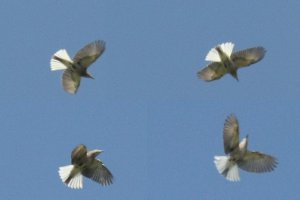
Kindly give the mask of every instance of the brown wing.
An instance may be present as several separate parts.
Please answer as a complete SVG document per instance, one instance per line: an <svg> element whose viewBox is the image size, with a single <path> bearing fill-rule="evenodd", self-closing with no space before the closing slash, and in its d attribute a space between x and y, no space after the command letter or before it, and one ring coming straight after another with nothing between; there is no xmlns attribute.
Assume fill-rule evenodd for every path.
<svg viewBox="0 0 300 200"><path fill-rule="evenodd" d="M214 63L210 63L208 66L201 70L197 73L198 77L199 78L206 81L212 81L218 79L220 79L223 75L227 73L227 71L222 64L223 63L217 62L212 62Z"/></svg>
<svg viewBox="0 0 300 200"><path fill-rule="evenodd" d="M78 64L82 67L86 68L96 61L97 58L104 52L105 48L105 42L100 40L99 40L86 45L85 47L78 51L73 60L75 64L76 63Z"/></svg>
<svg viewBox="0 0 300 200"><path fill-rule="evenodd" d="M112 184L113 180L113 176L111 172L109 170L100 160L96 159L93 162L82 171L82 174L88 178L89 178L101 184L102 185L108 185Z"/></svg>
<svg viewBox="0 0 300 200"><path fill-rule="evenodd" d="M238 162L238 166L242 169L246 171L251 172L260 173L273 171L277 165L278 164L276 158L272 157L273 156L268 155L258 152L250 152L250 151L246 153L246 155L239 161Z"/></svg>
<svg viewBox="0 0 300 200"><path fill-rule="evenodd" d="M231 57L232 61L236 64L237 67L243 67L248 66L257 62L258 62L263 59L264 56L266 51L263 47L254 47L256 48L251 48L239 51L232 54Z"/></svg>
<svg viewBox="0 0 300 200"><path fill-rule="evenodd" d="M85 162L87 154L87 150L85 145L81 144L79 145L73 149L73 150L71 154L71 162L72 164L81 165Z"/></svg>
<svg viewBox="0 0 300 200"><path fill-rule="evenodd" d="M66 69L63 74L62 78L62 82L64 90L69 93L71 94L75 94L77 91L80 85L80 81L81 79L80 75L76 72L73 71L69 69Z"/></svg>
<svg viewBox="0 0 300 200"><path fill-rule="evenodd" d="M223 134L224 150L226 154L227 154L234 150L239 144L239 124L237 119L232 113L231 115L227 117L224 125Z"/></svg>

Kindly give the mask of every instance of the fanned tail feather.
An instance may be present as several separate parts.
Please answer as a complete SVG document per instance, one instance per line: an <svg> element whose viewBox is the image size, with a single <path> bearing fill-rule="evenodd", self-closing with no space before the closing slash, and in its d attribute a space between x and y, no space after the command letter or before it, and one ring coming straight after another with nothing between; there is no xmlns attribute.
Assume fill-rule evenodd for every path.
<svg viewBox="0 0 300 200"><path fill-rule="evenodd" d="M221 62L221 58L220 58L219 54L215 48L212 48L208 53L205 59L206 61L217 62Z"/></svg>
<svg viewBox="0 0 300 200"><path fill-rule="evenodd" d="M76 174L72 179L71 179L67 185L69 187L73 189L82 189L83 187L83 175L82 177L81 173Z"/></svg>
<svg viewBox="0 0 300 200"><path fill-rule="evenodd" d="M224 177L225 176L227 180L232 181L240 181L239 170L237 164L231 164L228 170L226 176L224 173Z"/></svg>
<svg viewBox="0 0 300 200"><path fill-rule="evenodd" d="M74 171L74 167L73 165L69 165L67 166L59 167L59 171L58 172L61 179L67 186L73 189L82 189L83 187L83 177L81 173ZM71 175L71 174L75 174L76 175ZM71 179L70 176L73 176Z"/></svg>
<svg viewBox="0 0 300 200"><path fill-rule="evenodd" d="M237 164L234 162L229 160L230 157L226 156L215 156L214 158L214 162L219 173L223 175L227 180L232 181L238 181L240 180L239 171Z"/></svg>
<svg viewBox="0 0 300 200"><path fill-rule="evenodd" d="M52 71L59 70L63 70L67 69L67 66L63 63L60 61L54 58L60 58L58 59L64 60L70 63L72 63L73 62L71 58L69 56L66 50L64 49L60 49L62 50L57 51L52 57L50 61L50 67Z"/></svg>
<svg viewBox="0 0 300 200"><path fill-rule="evenodd" d="M221 62L221 59L217 50L216 51L216 47L215 47L211 49L208 53L205 59L206 61L217 62ZM228 43L223 43L219 45L218 45L225 54L229 57L231 56L234 46L234 44L230 42L226 42Z"/></svg>
<svg viewBox="0 0 300 200"><path fill-rule="evenodd" d="M73 165L69 165L67 166L59 167L59 172L58 170L59 175L63 182L65 182L68 178L70 175L73 168Z"/></svg>
<svg viewBox="0 0 300 200"><path fill-rule="evenodd" d="M226 42L228 43L223 43L220 45L218 46L220 46L222 51L229 57L231 56L234 46L234 44L230 42Z"/></svg>

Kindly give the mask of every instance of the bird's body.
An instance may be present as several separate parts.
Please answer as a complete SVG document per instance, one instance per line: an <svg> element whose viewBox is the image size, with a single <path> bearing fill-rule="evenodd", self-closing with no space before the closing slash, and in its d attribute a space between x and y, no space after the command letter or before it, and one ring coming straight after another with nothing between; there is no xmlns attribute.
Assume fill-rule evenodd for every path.
<svg viewBox="0 0 300 200"><path fill-rule="evenodd" d="M206 60L212 62L208 66L198 72L198 77L203 80L207 81L211 81L219 79L224 75L228 73L233 76L237 81L238 79L237 72L239 68L248 66L255 63L259 61L263 58L265 54L265 50L263 47L259 47L251 48L243 50L233 53L234 44L229 42L218 45L214 48L210 50L206 57Z"/></svg>
<svg viewBox="0 0 300 200"><path fill-rule="evenodd" d="M103 162L95 158L99 154L103 151L97 150L87 151L86 147L81 144L76 147L72 152L71 157L71 161L72 165L64 166L59 168L59 173L60 177L65 184L69 187L75 189L79 189L83 188L83 176L91 179L103 185L108 185L112 184L113 176L111 172L104 166Z"/></svg>
<svg viewBox="0 0 300 200"><path fill-rule="evenodd" d="M238 167L246 171L251 172L260 173L273 171L277 164L277 160L272 156L258 152L249 151L247 148L248 144L248 136L239 142L239 125L237 120L234 115L230 115L225 122L223 134L224 146L224 150L227 156L215 156L214 160L216 167L220 174L221 174L231 181L239 181L240 179Z"/></svg>
<svg viewBox="0 0 300 200"><path fill-rule="evenodd" d="M98 40L87 45L77 52L77 53L73 59L70 58L66 50L62 49L56 52L52 57L50 63L51 69L52 71L59 70L64 70L62 78L62 83L65 91L72 94L76 93L80 85L81 77L92 78L93 80L93 76L86 69L101 56L105 49L105 42Z"/></svg>

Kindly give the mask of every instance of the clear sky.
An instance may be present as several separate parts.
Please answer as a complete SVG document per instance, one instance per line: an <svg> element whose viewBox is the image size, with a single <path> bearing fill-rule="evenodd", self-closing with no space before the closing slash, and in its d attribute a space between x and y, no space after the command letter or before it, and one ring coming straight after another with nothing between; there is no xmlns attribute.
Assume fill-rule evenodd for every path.
<svg viewBox="0 0 300 200"><path fill-rule="evenodd" d="M1 162L0 197L5 200L62 199L157 200L212 199L299 199L300 107L299 49L300 43L300 1L241 1L153 0L65 1L29 1L3 0L0 7L1 41L1 89L0 106ZM239 120L241 137L249 135L249 149L262 151L278 158L279 164L273 173L253 174L241 171L241 182L233 183L218 174L213 162L213 155L223 155L222 131L225 118L234 112ZM217 81L208 83L197 79L196 72L208 64L204 59L208 51L217 44L228 41L235 43L235 51L260 45L267 49L266 56L261 62L239 71L239 82L228 75ZM99 39L106 41L106 51L89 69L96 80L83 79L76 96L64 92L60 83L62 72L50 72L50 58L59 49L66 48L71 57L86 44ZM101 149L105 151L99 157L115 176L114 184L104 187L85 178L83 190L71 190L62 183L57 172L59 166L70 164L70 154L73 148L82 142L90 149Z"/></svg>

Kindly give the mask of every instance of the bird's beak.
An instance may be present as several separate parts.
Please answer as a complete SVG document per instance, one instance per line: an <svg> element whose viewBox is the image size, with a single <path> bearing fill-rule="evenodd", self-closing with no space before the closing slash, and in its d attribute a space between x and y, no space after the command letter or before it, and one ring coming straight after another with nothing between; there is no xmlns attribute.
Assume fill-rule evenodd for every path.
<svg viewBox="0 0 300 200"><path fill-rule="evenodd" d="M93 155L97 156L98 155L104 151L102 150L96 150L98 149L92 151Z"/></svg>
<svg viewBox="0 0 300 200"><path fill-rule="evenodd" d="M87 77L93 79L95 78L88 72L87 73Z"/></svg>
<svg viewBox="0 0 300 200"><path fill-rule="evenodd" d="M232 76L238 81L239 81L238 77L237 72L233 72L235 73L231 73Z"/></svg>
<svg viewBox="0 0 300 200"><path fill-rule="evenodd" d="M93 158L97 157L97 156L104 151L100 150L94 149L96 150L92 150L87 152L87 156Z"/></svg>

